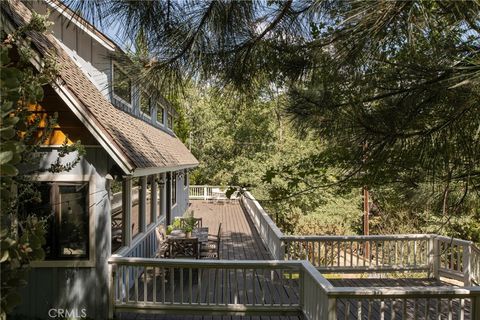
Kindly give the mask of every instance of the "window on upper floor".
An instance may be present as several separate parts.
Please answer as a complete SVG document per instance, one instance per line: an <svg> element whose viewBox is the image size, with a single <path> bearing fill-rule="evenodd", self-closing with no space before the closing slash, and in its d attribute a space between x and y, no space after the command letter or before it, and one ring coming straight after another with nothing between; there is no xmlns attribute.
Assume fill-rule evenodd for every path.
<svg viewBox="0 0 480 320"><path fill-rule="evenodd" d="M149 117L151 116L151 108L150 106L151 100L146 93L142 92L140 96L139 106L141 112Z"/></svg>
<svg viewBox="0 0 480 320"><path fill-rule="evenodd" d="M164 125L165 116L164 115L164 111L165 111L163 106L159 103L157 103L157 122L163 125Z"/></svg>
<svg viewBox="0 0 480 320"><path fill-rule="evenodd" d="M186 168L184 171L184 179L183 181L185 189L188 185L188 171Z"/></svg>
<svg viewBox="0 0 480 320"><path fill-rule="evenodd" d="M23 201L19 208L19 213L24 214L35 215L46 220L46 242L43 246L47 260L89 259L89 182L75 183L43 182L38 184L37 188L41 202L36 204L34 201Z"/></svg>
<svg viewBox="0 0 480 320"><path fill-rule="evenodd" d="M132 86L131 81L128 77L126 73L124 72L114 63L113 66L113 93L117 99L119 98L128 104L131 104L132 92Z"/></svg>
<svg viewBox="0 0 480 320"><path fill-rule="evenodd" d="M167 126L168 128L173 130L174 122L173 114L169 111L168 113L167 122Z"/></svg>

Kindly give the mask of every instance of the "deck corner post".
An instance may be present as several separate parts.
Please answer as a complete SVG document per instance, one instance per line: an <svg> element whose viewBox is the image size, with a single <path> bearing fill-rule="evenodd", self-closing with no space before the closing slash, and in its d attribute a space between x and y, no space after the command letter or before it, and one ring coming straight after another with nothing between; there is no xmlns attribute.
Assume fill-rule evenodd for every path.
<svg viewBox="0 0 480 320"><path fill-rule="evenodd" d="M463 254L462 258L463 268L463 272L464 286L470 286L472 285L471 276L471 260L472 248L472 244L463 247Z"/></svg>
<svg viewBox="0 0 480 320"><path fill-rule="evenodd" d="M130 246L132 241L131 219L132 201L132 181L131 177L127 177L123 180L122 191L122 229L123 227L122 234L122 246Z"/></svg>
<svg viewBox="0 0 480 320"><path fill-rule="evenodd" d="M337 301L335 297L328 297L328 303L327 301L328 306L327 311L328 309L328 315L327 319L330 320L337 320L337 312L336 314L337 309L336 307Z"/></svg>
<svg viewBox="0 0 480 320"><path fill-rule="evenodd" d="M478 295L472 297L471 306L472 310L471 311L471 315L472 315L471 319L480 319L480 296Z"/></svg>
<svg viewBox="0 0 480 320"><path fill-rule="evenodd" d="M299 305L301 309L301 310L305 310L305 290L306 286L305 279L306 273L305 268L303 264L300 265L299 274L300 279L299 284Z"/></svg>
<svg viewBox="0 0 480 320"><path fill-rule="evenodd" d="M109 300L108 309L108 319L114 319L115 294L115 290L116 290L114 286L115 280L114 282L115 277L116 269L114 265L110 264L108 266L109 281L108 290L108 302Z"/></svg>
<svg viewBox="0 0 480 320"><path fill-rule="evenodd" d="M428 276L435 279L439 280L440 279L439 272L440 254L439 249L439 244L438 240L435 235L431 235L429 239L429 245L428 262L429 266L428 271Z"/></svg>

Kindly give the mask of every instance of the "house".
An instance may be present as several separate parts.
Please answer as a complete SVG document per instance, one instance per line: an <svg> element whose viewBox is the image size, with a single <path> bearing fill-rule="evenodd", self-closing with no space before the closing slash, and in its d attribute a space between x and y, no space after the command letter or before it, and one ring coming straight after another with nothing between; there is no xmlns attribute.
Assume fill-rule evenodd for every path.
<svg viewBox="0 0 480 320"><path fill-rule="evenodd" d="M47 207L31 209L39 215L49 216L45 261L34 264L26 287L22 294L22 305L17 310L27 316L47 315L50 308L62 308L66 310L87 310L86 316L93 318L107 318L108 294L108 258L117 251L135 249L129 256L151 257L156 249L154 229L160 224L169 223L174 217L183 215L188 206L188 170L198 165L198 161L176 136L173 130L175 110L160 94L148 95L136 85L113 59L113 55L122 53L121 49L111 40L81 18L73 17L73 13L58 1L24 2L14 0L2 3L2 27L8 31L25 24L31 18L31 10L41 13L51 10L52 30L47 35L31 34L32 44L40 57L53 49L58 63L59 76L55 83L45 86L45 99L34 107L37 113L58 113L58 125L42 149L44 155L41 166L47 168L58 156L58 148L67 136L70 142L81 140L87 153L72 171L59 173L40 173L37 178Z"/></svg>

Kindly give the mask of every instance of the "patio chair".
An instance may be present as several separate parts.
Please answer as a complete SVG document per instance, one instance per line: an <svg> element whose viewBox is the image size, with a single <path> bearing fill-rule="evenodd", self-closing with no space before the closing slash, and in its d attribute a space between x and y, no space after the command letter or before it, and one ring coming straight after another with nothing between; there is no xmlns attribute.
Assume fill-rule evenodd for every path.
<svg viewBox="0 0 480 320"><path fill-rule="evenodd" d="M194 218L195 221L194 228L202 228L202 218ZM184 228L186 223L185 218L177 218L180 220L180 224L181 228Z"/></svg>
<svg viewBox="0 0 480 320"><path fill-rule="evenodd" d="M169 255L172 258L190 258L197 259L199 258L198 249L198 238L174 238L172 239L167 239Z"/></svg>
<svg viewBox="0 0 480 320"><path fill-rule="evenodd" d="M157 244L157 251L155 257L158 258L167 258L169 255L169 245L167 241L166 240L164 226L162 225L155 229L155 232Z"/></svg>
<svg viewBox="0 0 480 320"><path fill-rule="evenodd" d="M209 235L209 238L207 244L203 245L200 252L200 258L203 259L220 259L220 252L221 232L221 228L222 224L220 222L217 235Z"/></svg>

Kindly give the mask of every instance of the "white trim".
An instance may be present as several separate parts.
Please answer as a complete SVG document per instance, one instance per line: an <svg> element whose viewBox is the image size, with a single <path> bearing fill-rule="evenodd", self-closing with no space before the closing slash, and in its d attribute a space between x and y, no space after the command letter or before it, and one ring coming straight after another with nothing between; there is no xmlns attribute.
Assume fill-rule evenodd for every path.
<svg viewBox="0 0 480 320"><path fill-rule="evenodd" d="M177 171L185 169L197 167L199 164L197 163L195 164L189 164L176 166L162 167L139 168L135 169L132 173L133 178L134 177L138 177L147 175L151 175L155 174L168 172L173 171Z"/></svg>
<svg viewBox="0 0 480 320"><path fill-rule="evenodd" d="M88 175L70 175L62 173L54 175L50 173L48 174L40 174L37 176L33 176L34 181L42 181L63 182L67 183L72 182L88 182L89 202L89 208L88 212L89 216L89 255L88 260L83 259L71 260L51 260L35 261L30 264L30 266L35 268L48 267L96 267L96 225L95 220L96 216L95 207L96 202L95 199L97 192L95 187L97 178L94 174Z"/></svg>
<svg viewBox="0 0 480 320"><path fill-rule="evenodd" d="M69 107L72 111L96 139L100 144L125 173L132 172L134 168L126 158L121 156L122 152L115 147L101 129L96 126L94 120L85 112L83 104L73 95L65 85L59 83L59 81L56 81L52 86L55 91Z"/></svg>
<svg viewBox="0 0 480 320"><path fill-rule="evenodd" d="M46 3L56 11L71 22L75 24L76 27L87 33L90 37L94 39L100 44L108 50L112 52L116 51L116 47L108 43L104 40L102 39L93 32L79 21L73 16L57 5L58 4L51 2L53 1L46 0ZM96 28L94 27L92 26L92 28Z"/></svg>

